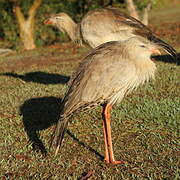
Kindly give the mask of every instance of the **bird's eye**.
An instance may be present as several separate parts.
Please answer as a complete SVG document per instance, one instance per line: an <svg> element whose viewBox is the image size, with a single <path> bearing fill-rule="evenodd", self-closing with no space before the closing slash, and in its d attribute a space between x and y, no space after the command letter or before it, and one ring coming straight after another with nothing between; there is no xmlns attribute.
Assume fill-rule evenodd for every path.
<svg viewBox="0 0 180 180"><path fill-rule="evenodd" d="M145 48L147 46L143 45L141 45L139 46Z"/></svg>

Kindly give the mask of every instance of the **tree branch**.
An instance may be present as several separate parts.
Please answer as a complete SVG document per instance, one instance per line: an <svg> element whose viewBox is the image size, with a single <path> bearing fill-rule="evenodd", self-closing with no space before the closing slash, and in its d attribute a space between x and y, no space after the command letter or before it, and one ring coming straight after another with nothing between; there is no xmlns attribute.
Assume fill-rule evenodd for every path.
<svg viewBox="0 0 180 180"><path fill-rule="evenodd" d="M144 9L144 10L142 18L142 22L146 25L148 25L148 13L152 7L153 0L149 0L147 5Z"/></svg>
<svg viewBox="0 0 180 180"><path fill-rule="evenodd" d="M16 5L13 7L13 10L17 19L17 20L19 24L19 25L24 24L25 20L25 18L22 12L20 7Z"/></svg>
<svg viewBox="0 0 180 180"><path fill-rule="evenodd" d="M133 0L125 0L126 4L127 4L127 8L131 16L139 20L139 16L135 6Z"/></svg>
<svg viewBox="0 0 180 180"><path fill-rule="evenodd" d="M28 12L29 15L28 20L30 21L35 17L37 10L41 4L42 2L42 0L34 0L34 1Z"/></svg>

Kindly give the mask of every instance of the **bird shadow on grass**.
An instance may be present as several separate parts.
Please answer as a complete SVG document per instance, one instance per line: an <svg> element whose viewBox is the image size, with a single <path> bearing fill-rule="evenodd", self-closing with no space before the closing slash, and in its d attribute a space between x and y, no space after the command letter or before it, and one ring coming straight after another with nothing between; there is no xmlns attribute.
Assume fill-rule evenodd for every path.
<svg viewBox="0 0 180 180"><path fill-rule="evenodd" d="M33 150L38 151L45 155L47 154L47 150L43 142L40 138L39 133L39 131L47 129L58 121L60 114L60 106L62 99L50 96L48 97L33 98L27 100L21 105L20 109L20 113L23 117L23 122L24 128L26 132L30 142L32 143L32 146ZM103 156L101 155L95 150L91 147L87 145L83 142L78 139L75 135L68 130L67 129L67 134L80 145L81 145L98 156L103 160Z"/></svg>
<svg viewBox="0 0 180 180"><path fill-rule="evenodd" d="M43 72L37 71L39 72L30 72L23 75L15 73L9 72L4 73L0 74L0 75L7 76L15 78L18 78L24 81L29 82L36 82L42 84L64 84L68 82L70 78L70 77L62 75L56 74L52 74L44 72Z"/></svg>
<svg viewBox="0 0 180 180"><path fill-rule="evenodd" d="M151 57L156 60L154 61L159 61L167 63L174 63L180 65L180 53L177 53L176 55L176 59L171 56L167 54L155 56Z"/></svg>
<svg viewBox="0 0 180 180"><path fill-rule="evenodd" d="M60 107L61 99L54 97L49 96L51 97L46 97L34 98L27 100L21 105L20 109L20 113L23 117L23 122L24 128L26 132L30 142L32 143L32 146L33 150L39 151L46 155L47 151L42 141L39 136L39 131L44 130L51 126L57 122L59 117L59 111Z"/></svg>

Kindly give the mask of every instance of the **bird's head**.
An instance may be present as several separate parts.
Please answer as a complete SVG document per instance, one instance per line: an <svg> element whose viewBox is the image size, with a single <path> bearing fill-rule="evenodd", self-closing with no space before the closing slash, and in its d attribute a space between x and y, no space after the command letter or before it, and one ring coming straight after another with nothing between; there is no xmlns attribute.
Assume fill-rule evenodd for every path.
<svg viewBox="0 0 180 180"><path fill-rule="evenodd" d="M155 54L159 54L159 55L161 54L159 50L159 46L142 37L141 37L137 36L139 37L135 37L129 38L129 39L125 41L125 45L130 55L136 58L144 60L146 59L150 59L151 55Z"/></svg>
<svg viewBox="0 0 180 180"><path fill-rule="evenodd" d="M49 25L47 24L55 25L60 22L66 22L70 19L72 19L65 13L59 13L57 14L56 14L52 16L44 21L44 24Z"/></svg>
<svg viewBox="0 0 180 180"><path fill-rule="evenodd" d="M47 19L43 22L45 25L51 25L58 26L58 28L62 31L64 31L64 27L73 22L71 18L65 13L60 13L56 14Z"/></svg>

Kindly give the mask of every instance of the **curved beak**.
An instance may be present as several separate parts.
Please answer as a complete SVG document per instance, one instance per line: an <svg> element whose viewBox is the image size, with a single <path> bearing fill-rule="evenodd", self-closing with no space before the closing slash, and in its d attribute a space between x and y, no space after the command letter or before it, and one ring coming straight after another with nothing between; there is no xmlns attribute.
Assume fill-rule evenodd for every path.
<svg viewBox="0 0 180 180"><path fill-rule="evenodd" d="M161 55L161 51L160 53L159 49L153 48L149 50L151 51L149 52L152 52L152 54L156 54Z"/></svg>

